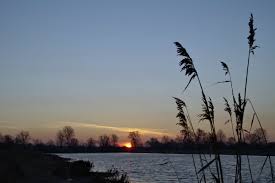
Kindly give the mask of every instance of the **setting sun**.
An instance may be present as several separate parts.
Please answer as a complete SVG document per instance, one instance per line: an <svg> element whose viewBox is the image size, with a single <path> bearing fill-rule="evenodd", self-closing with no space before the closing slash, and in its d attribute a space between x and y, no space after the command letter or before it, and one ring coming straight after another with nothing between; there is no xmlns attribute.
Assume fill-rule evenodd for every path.
<svg viewBox="0 0 275 183"><path fill-rule="evenodd" d="M131 143L127 142L129 143L124 143L123 146L129 148L133 147L132 146Z"/></svg>

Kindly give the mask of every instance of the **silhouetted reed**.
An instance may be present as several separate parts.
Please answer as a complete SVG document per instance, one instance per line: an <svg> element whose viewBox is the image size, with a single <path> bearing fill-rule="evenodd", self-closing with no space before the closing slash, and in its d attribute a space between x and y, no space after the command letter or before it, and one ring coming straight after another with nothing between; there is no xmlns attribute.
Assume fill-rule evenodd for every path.
<svg viewBox="0 0 275 183"><path fill-rule="evenodd" d="M215 127L214 122L214 106L210 97L209 96L209 100L207 100L201 81L192 59L189 55L186 50L179 42L175 42L176 48L177 46L177 51L178 55L182 57L182 59L179 63L179 64L182 68L181 67L181 71L185 71L185 75L190 77L189 81L185 88L184 87L184 91L186 90L193 79L197 78L201 91L203 104L202 105L202 111L203 113L199 115L200 119L200 121L208 120L210 125L211 133L211 139L215 156L215 158L207 164L207 166L202 167L203 170L209 166L211 165L211 163L215 162L217 177L215 174L211 174L215 180L220 180L218 181L223 182L223 174L221 164L220 156L217 150L216 146L217 140Z"/></svg>
<svg viewBox="0 0 275 183"><path fill-rule="evenodd" d="M186 105L184 101L178 98L174 97L172 98L174 98L177 105L178 113L176 117L179 118L179 123L176 124L182 127L181 133L184 135L184 139L188 138L192 138L192 134L191 134L193 131L193 135L195 135L194 129L190 120L189 114L186 118L183 108L184 106L186 109ZM191 154L192 158L193 164L195 171L196 176L198 183L200 179L199 180L198 174L194 157L193 153ZM192 132L191 131L189 127L187 121L187 117L189 122ZM204 171L203 173L204 181L206 181ZM201 155L200 158L201 160Z"/></svg>
<svg viewBox="0 0 275 183"><path fill-rule="evenodd" d="M224 97L223 98L225 102L224 106L225 105L224 111L226 111L229 115L230 119L224 123L227 124L225 123L230 122L231 123L232 131L233 136L235 141L236 141L236 137L235 136L233 124L232 115L232 111L227 99Z"/></svg>
<svg viewBox="0 0 275 183"><path fill-rule="evenodd" d="M197 136L192 124L191 117L190 117L186 103L182 100L178 98L174 97L172 98L174 98L177 105L178 113L176 117L180 119L178 120L181 122L177 123L177 124L182 127L181 133L185 136L183 137L186 138L192 139L191 141L194 141L194 142L197 146L199 143L198 141L199 139ZM195 155L191 154L196 174L196 175L198 182L201 182L202 180L205 182L206 182L206 178L204 169L200 169L198 173L196 165L195 163L194 156ZM207 165L208 163L207 159L204 153L199 149L199 154L200 166L203 167L204 167L204 163L202 162L206 162ZM209 168L209 172L210 171L212 175L212 172L209 165L205 168ZM200 179L198 176L198 175L201 171L202 173L202 175ZM185 109L187 115L185 115L184 110ZM190 128L188 125L189 122ZM203 155L204 159L202 157ZM191 138L194 138L194 140L193 139ZM187 122L188 120L188 124Z"/></svg>
<svg viewBox="0 0 275 183"><path fill-rule="evenodd" d="M249 36L247 37L248 41L248 45L249 47L245 78L244 91L244 96L242 100L240 92L238 95L238 99L236 102L235 97L233 90L233 87L230 73L229 69L226 63L222 62L221 62L224 72L225 70L225 75L229 74L229 80L231 84L232 96L233 103L236 120L236 130L238 143L241 144L245 142L244 136L244 132L249 133L251 131L256 113L250 100L247 99L247 91L248 79L251 54L251 52L253 56L255 52L255 49L259 46L255 45L255 31L257 30L254 26L254 19L252 13L248 24L249 26ZM252 118L250 126L250 130L248 131L243 128L245 110L246 108L247 101L250 101L250 103L254 112ZM241 169L242 162L241 157L242 156L237 153L237 157L235 182L242 182L242 178L241 174L242 168ZM248 156L246 156L247 158L249 169L251 180L253 183L253 177L251 171L250 161ZM271 176L273 183L274 181L273 168L269 154L268 156L270 160ZM257 118L264 137L267 143L266 137L265 137L262 126L258 118ZM228 107L228 103L227 101L226 108Z"/></svg>
<svg viewBox="0 0 275 183"><path fill-rule="evenodd" d="M230 118L225 124L229 122L231 123L232 132L234 139L238 145L236 151L236 161L235 182L242 182L242 159L241 154L239 149L245 141L244 133L250 133L253 125L254 119L256 117L265 140L266 145L267 141L265 134L258 116L253 106L251 101L247 98L247 94L249 70L251 55L255 55L255 50L258 46L255 43L255 31L257 30L254 26L254 18L252 14L251 14L248 25L249 25L248 48L249 46L248 55L245 76L244 91L243 98L239 92L235 98L235 95L231 75L230 70L227 64L222 61L221 64L226 76L228 76L228 79L217 83L217 84L224 83L230 83L230 86L233 104L233 109L235 116L235 131L234 129L233 118L233 114L232 109L228 100L224 97L225 106L224 110L228 113ZM211 136L211 142L215 158L207 163L206 165L201 166L200 170L196 173L199 173L203 171L212 164L215 163L216 170L216 174L211 172L212 178L217 182L224 182L223 174L220 156L219 151L217 144L217 138L216 134L215 123L214 106L210 97L207 97L203 87L196 68L192 59L186 50L179 42L175 42L177 49L177 53L182 59L179 63L181 71L185 71L185 75L189 77L189 80L187 84L184 89L184 91L186 90L192 81L196 78L200 87L202 96L202 113L198 115L201 121L205 120L209 122L210 126ZM243 128L245 111L247 102L249 102L251 106L254 113L251 122L249 131ZM269 160L271 173L272 182L274 182L273 166L271 160L270 155L268 154L261 168L260 175L263 169L268 159ZM185 130L181 132L186 132L186 118L182 118L180 113L176 116L180 118L180 125ZM251 169L249 156L247 155L247 159L251 181L254 182ZM179 112L182 109L178 107L180 103L175 97ZM184 103L185 107L187 105Z"/></svg>

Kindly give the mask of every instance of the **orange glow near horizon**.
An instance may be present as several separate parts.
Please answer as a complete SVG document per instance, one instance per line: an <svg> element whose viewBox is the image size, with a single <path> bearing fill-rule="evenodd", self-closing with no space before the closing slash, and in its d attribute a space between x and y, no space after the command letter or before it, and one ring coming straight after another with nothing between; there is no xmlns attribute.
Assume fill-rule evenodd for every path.
<svg viewBox="0 0 275 183"><path fill-rule="evenodd" d="M129 142L122 144L123 147L132 148L132 146L130 142Z"/></svg>

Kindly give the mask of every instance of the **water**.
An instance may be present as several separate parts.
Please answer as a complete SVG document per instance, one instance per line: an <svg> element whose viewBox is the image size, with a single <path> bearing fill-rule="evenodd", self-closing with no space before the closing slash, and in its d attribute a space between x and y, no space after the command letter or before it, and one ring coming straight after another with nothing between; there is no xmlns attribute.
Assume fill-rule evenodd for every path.
<svg viewBox="0 0 275 183"><path fill-rule="evenodd" d="M192 156L188 154L169 154L147 153L78 153L74 154L58 154L60 157L71 158L74 160L84 160L93 162L95 166L94 171L105 171L113 167L117 168L119 170L127 172L130 179L131 183L174 183L197 182L192 159ZM255 182L270 182L271 178L270 173L269 162L267 161L261 177L258 176L262 165L265 159L263 156L249 156L252 169L253 178ZM235 166L235 156L231 155L223 155L221 156L225 182L234 182ZM243 163L242 166L243 182L251 182L249 171L247 164L247 156L242 156ZM199 156L194 154L196 163L199 166ZM210 172L208 169L207 171L209 182L212 182ZM211 166L212 172L215 172L214 164ZM275 157L272 157L273 166L275 161ZM213 157L207 156L209 162Z"/></svg>

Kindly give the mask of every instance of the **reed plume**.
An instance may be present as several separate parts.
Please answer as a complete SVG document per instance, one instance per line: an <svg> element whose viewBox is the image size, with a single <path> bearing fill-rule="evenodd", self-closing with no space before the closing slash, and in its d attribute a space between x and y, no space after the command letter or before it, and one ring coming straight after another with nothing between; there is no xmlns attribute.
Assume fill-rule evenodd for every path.
<svg viewBox="0 0 275 183"><path fill-rule="evenodd" d="M267 143L263 129L256 112L250 100L247 99L247 92L248 78L250 62L251 54L254 55L255 53L255 49L259 46L255 45L255 35L257 28L254 28L254 19L253 14L251 14L248 25L249 25L249 36L247 37L248 41L248 47L249 47L246 71L244 89L244 95L242 99L240 92L238 95L237 100L235 98L232 82L229 68L225 62L221 62L223 70L225 71L225 75L229 75L229 81L231 85L231 89L234 108L235 117L236 123L236 129L238 144L241 144L245 142L244 136L243 132L250 132L252 128L255 116L256 116L257 119L262 130L263 135ZM247 101L249 101L252 107L254 113L251 122L249 131L243 129L244 117ZM241 176L242 166L241 168L242 162L241 157L237 149L237 155L235 182L242 182L242 174ZM274 182L273 168L270 157L268 154L267 157L264 163L265 165L266 160L269 159L270 163L272 182ZM249 169L251 180L253 183L253 178L251 169L250 162L248 155L247 154L247 158ZM232 112L228 111L230 107L228 102L225 98L225 111L229 113L230 116ZM218 82L221 83L226 83L224 82Z"/></svg>
<svg viewBox="0 0 275 183"><path fill-rule="evenodd" d="M173 97L175 100L177 105L178 113L176 117L179 118L179 123L176 124L182 127L181 133L184 134L184 138L189 137L190 135L190 130L188 126L187 121L185 114L183 110L183 107L187 105L180 99L175 97Z"/></svg>
<svg viewBox="0 0 275 183"><path fill-rule="evenodd" d="M178 98L174 97L173 97L175 100L177 107L178 111L178 115L177 113L176 117L179 118L179 123L176 124L182 127L181 133L184 135L184 139L189 138L190 138L191 134L190 129L188 125L186 116L184 112L183 107L187 107L186 106L185 102ZM192 155L192 159L194 168L195 168L195 172L198 183L200 182L199 179L196 165L193 153ZM193 130L193 127L192 128Z"/></svg>
<svg viewBox="0 0 275 183"><path fill-rule="evenodd" d="M175 42L174 44L176 45L178 55L182 57L182 60L178 63L181 67L181 72L184 71L186 76L190 77L188 82L184 89L184 91L187 89L193 79L197 78L201 90L202 96L202 103L203 101L202 107L202 111L203 113L199 115L201 121L202 120L208 120L210 124L211 130L212 143L214 147L215 160L213 162L217 163L216 164L216 168L219 182L223 182L223 174L220 157L215 144L217 143L216 133L215 129L214 120L214 106L210 98L209 98L208 102L199 76L192 59L186 50L179 42Z"/></svg>
<svg viewBox="0 0 275 183"><path fill-rule="evenodd" d="M174 98L177 105L178 113L176 117L179 118L179 123L176 123L184 129L180 131L185 135L188 135L188 139L189 138L193 136L196 140L197 139L196 134L193 127L192 123L187 107L186 103L182 100L178 98L174 97L172 98ZM194 166L197 179L198 182L201 182L203 179L205 183L206 183L206 178L204 170L200 170L200 172L197 171L197 169L193 154L190 155L192 155L193 165ZM201 167L204 167L203 160L201 154L201 152L199 152L199 156ZM202 173L202 175L200 179L198 176L201 171ZM185 108L187 115L187 117L184 112L184 108ZM189 122L190 128L188 125L187 120ZM183 137L186 138L186 137L187 136ZM206 157L205 160L206 162ZM211 173L211 168L210 171Z"/></svg>
<svg viewBox="0 0 275 183"><path fill-rule="evenodd" d="M247 91L249 71L251 55L255 55L255 51L258 46L255 43L255 36L257 28L254 28L254 18L251 13L249 20L248 27L249 25L248 46L249 49L245 75L244 91L243 96L239 93L235 96L231 75L230 70L228 66L225 62L221 61L222 68L224 72L228 79L216 83L230 83L231 92L233 103L233 107L231 108L228 100L224 97L225 106L224 111L229 114L233 136L236 141L240 145L245 142L244 136L244 132L249 132L253 126L253 122L255 117L259 123L262 130L265 137L265 135L257 114L250 100L247 99ZM179 63L179 65L181 68L180 72L185 71L185 75L190 78L188 82L184 89L184 91L188 88L191 82L196 78L200 87L202 96L202 112L199 116L201 122L205 120L209 121L211 132L211 137L212 145L214 149L215 158L206 164L202 166L198 173L202 171L213 163L215 162L216 166L217 176L211 172L213 179L217 182L223 182L223 175L220 157L217 147L217 139L216 135L215 126L214 106L210 97L206 97L201 81L196 68L192 59L186 50L178 41L174 43L176 46L178 55L182 58ZM184 133L190 134L190 130L188 127L187 120L190 120L184 115L183 108L187 106L181 99L175 98L178 108L179 112L177 116L181 121L177 124L183 127ZM254 111L249 131L248 131L243 128L245 109L248 101L249 101ZM235 182L242 182L242 158L237 147L236 156L236 165ZM270 156L268 155L263 165L263 167L269 158L270 163L272 182L274 182L273 168ZM251 181L254 182L250 165L250 160L247 154L247 160L248 162ZM233 123L233 113L235 116L235 130ZM266 143L267 143L266 137L265 139Z"/></svg>
<svg viewBox="0 0 275 183"><path fill-rule="evenodd" d="M232 115L232 111L228 101L224 96L223 98L225 102L224 104L225 106L224 111L225 111L229 114L230 120L229 120L231 124L233 136L235 141L236 141L236 137L235 136L233 124Z"/></svg>

